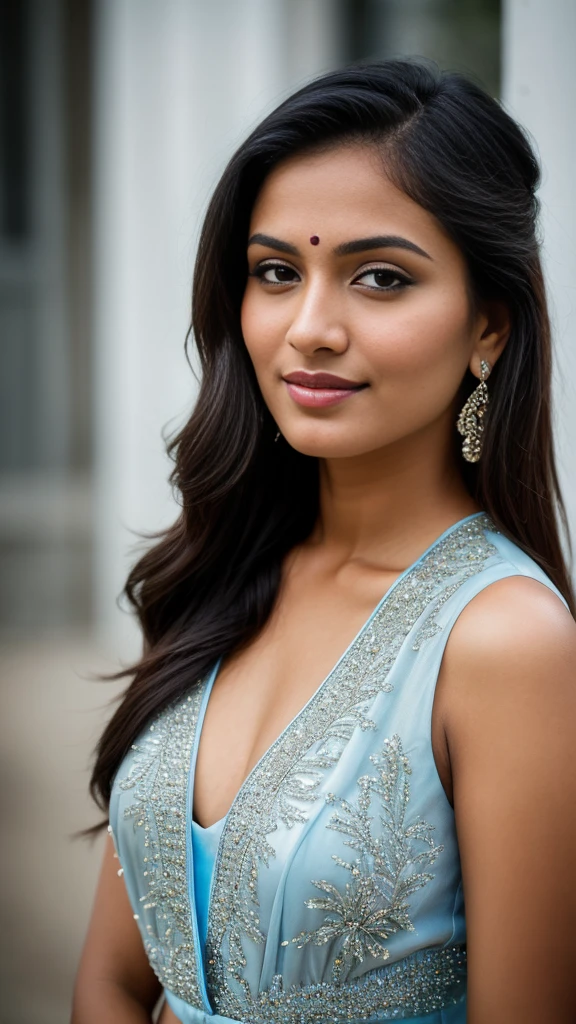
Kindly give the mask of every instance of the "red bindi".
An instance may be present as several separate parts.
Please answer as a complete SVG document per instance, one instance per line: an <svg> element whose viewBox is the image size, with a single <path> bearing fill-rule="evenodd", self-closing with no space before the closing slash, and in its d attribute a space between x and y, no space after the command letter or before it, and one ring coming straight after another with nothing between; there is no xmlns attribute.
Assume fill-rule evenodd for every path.
<svg viewBox="0 0 576 1024"><path fill-rule="evenodd" d="M310 237L310 243L313 245L318 245L320 241L319 236L315 235L314 235Z"/></svg>

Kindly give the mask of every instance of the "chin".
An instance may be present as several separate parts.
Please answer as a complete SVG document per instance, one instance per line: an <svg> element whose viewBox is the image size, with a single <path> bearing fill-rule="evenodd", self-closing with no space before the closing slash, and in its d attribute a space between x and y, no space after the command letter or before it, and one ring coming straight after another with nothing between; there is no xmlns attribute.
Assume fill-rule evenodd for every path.
<svg viewBox="0 0 576 1024"><path fill-rule="evenodd" d="M331 436L326 436L328 432L316 428L313 436L311 431L287 431L284 435L285 441L293 448L300 453L307 456L326 459L347 458L360 456L382 445L368 439L350 437L349 432L346 437L344 431L330 431Z"/></svg>

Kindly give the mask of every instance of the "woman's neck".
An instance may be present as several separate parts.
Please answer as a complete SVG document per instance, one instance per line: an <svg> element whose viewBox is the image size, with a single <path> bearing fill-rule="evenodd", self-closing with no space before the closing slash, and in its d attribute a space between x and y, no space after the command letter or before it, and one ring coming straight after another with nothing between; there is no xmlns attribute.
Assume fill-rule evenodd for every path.
<svg viewBox="0 0 576 1024"><path fill-rule="evenodd" d="M467 491L451 450L451 444L439 445L438 438L415 436L358 457L322 460L320 472L320 515L310 542L339 551L344 558L379 564L386 568L402 570L454 522L481 509Z"/></svg>

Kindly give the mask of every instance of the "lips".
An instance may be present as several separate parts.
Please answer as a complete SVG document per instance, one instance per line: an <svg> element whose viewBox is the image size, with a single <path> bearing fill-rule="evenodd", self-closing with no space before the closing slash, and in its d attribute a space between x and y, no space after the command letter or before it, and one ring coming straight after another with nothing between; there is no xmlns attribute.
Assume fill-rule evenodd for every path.
<svg viewBox="0 0 576 1024"><path fill-rule="evenodd" d="M295 371L283 377L290 397L299 405L311 408L319 408L334 405L364 389L369 385L350 380L330 373L319 372Z"/></svg>
<svg viewBox="0 0 576 1024"><path fill-rule="evenodd" d="M331 388L349 390L356 390L365 387L366 385L332 374L325 372L295 371L285 375L283 378L286 382L291 383L309 388Z"/></svg>

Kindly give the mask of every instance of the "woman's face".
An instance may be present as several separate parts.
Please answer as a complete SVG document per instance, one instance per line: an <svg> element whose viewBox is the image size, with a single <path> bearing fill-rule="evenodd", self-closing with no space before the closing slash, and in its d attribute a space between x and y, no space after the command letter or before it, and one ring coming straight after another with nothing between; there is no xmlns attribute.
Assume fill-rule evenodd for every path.
<svg viewBox="0 0 576 1024"><path fill-rule="evenodd" d="M302 453L322 457L358 456L435 428L442 419L453 428L456 395L468 365L479 373L479 340L486 331L485 317L471 315L465 259L435 218L387 180L379 153L366 145L354 144L315 154L294 157L281 164L267 177L252 211L248 247L249 273L241 310L242 331L266 405L289 444Z"/></svg>

